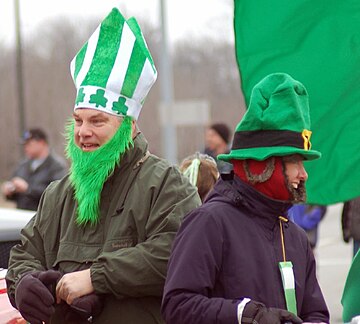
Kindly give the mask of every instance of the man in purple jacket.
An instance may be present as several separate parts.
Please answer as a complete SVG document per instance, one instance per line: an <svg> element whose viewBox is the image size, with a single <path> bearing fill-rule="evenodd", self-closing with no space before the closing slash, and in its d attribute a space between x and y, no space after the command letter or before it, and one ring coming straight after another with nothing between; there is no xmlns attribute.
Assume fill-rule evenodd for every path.
<svg viewBox="0 0 360 324"><path fill-rule="evenodd" d="M311 134L307 91L302 84L284 73L275 73L266 77L254 87L247 112L236 128L231 151L217 157L233 164L234 174L222 176L202 206L189 213L184 220L175 240L169 264L162 305L162 313L167 323L207 323L258 323L262 324L293 323L329 323L329 313L316 277L315 259L305 233L287 218L287 212L293 203L306 202L304 183L308 177L302 161L317 159L322 155L311 148L310 138Z"/></svg>

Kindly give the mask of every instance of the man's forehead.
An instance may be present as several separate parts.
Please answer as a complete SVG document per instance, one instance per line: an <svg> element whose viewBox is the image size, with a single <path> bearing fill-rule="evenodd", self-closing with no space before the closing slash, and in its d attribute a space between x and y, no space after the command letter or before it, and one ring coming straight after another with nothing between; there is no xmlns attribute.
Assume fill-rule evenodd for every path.
<svg viewBox="0 0 360 324"><path fill-rule="evenodd" d="M284 163L285 162L294 162L303 161L304 159L304 157L300 154L293 154L291 155L283 156Z"/></svg>
<svg viewBox="0 0 360 324"><path fill-rule="evenodd" d="M100 117L106 117L108 118L112 115L96 110L92 109L88 109L84 108L85 109L77 109L73 114L74 117L79 117L84 116L93 118Z"/></svg>

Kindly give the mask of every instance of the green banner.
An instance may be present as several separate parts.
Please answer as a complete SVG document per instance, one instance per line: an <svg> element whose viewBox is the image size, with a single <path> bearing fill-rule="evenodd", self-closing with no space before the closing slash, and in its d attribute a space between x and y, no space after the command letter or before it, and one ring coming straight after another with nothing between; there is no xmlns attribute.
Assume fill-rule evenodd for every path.
<svg viewBox="0 0 360 324"><path fill-rule="evenodd" d="M234 0L235 5L234 20L236 55L239 68L243 93L247 104L254 85L268 74L275 72L284 72L303 83L308 90L311 113L312 147L322 153L322 158L305 164L309 177L307 184L308 203L326 205L348 200L360 195L360 0L320 0L316 1L294 0Z"/></svg>

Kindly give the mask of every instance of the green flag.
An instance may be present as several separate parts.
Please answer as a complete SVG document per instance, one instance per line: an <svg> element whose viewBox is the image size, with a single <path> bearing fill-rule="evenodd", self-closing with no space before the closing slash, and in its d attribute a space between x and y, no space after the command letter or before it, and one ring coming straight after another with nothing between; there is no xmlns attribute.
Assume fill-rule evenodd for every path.
<svg viewBox="0 0 360 324"><path fill-rule="evenodd" d="M352 318L360 315L360 306L359 302L360 292L360 275L359 277L360 269L360 255L358 252L353 260L353 261L347 276L341 300L341 303L343 307L343 311L342 316L344 323L349 323Z"/></svg>
<svg viewBox="0 0 360 324"><path fill-rule="evenodd" d="M240 72L241 82L246 103L248 105L252 87L269 73L284 72L303 83L308 90L311 115L312 147L322 153L322 159L305 163L309 178L307 183L308 203L326 205L348 200L360 195L360 0L345 0L341 1L331 0L308 1L302 0L283 1L279 0L234 0L235 4L234 20L236 55Z"/></svg>

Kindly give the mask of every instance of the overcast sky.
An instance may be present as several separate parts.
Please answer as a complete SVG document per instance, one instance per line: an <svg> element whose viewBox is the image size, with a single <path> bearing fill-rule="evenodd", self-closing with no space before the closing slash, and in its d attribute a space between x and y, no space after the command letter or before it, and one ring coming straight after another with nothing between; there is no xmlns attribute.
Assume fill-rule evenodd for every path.
<svg viewBox="0 0 360 324"><path fill-rule="evenodd" d="M137 18L150 20L154 25L158 25L160 21L160 0L62 0L58 1L44 0L19 0L20 6L20 14L22 22L22 30L25 37L33 32L39 24L45 20L58 17L70 17L78 16L85 20L87 16L95 17L99 17L99 23L113 7L117 7L122 11ZM165 0L167 9L168 17L169 36L170 40L177 40L182 38L210 36L224 38L228 38L231 42L233 38L232 21L233 5L231 0ZM15 32L14 24L14 0L0 0L0 42L13 43Z"/></svg>

